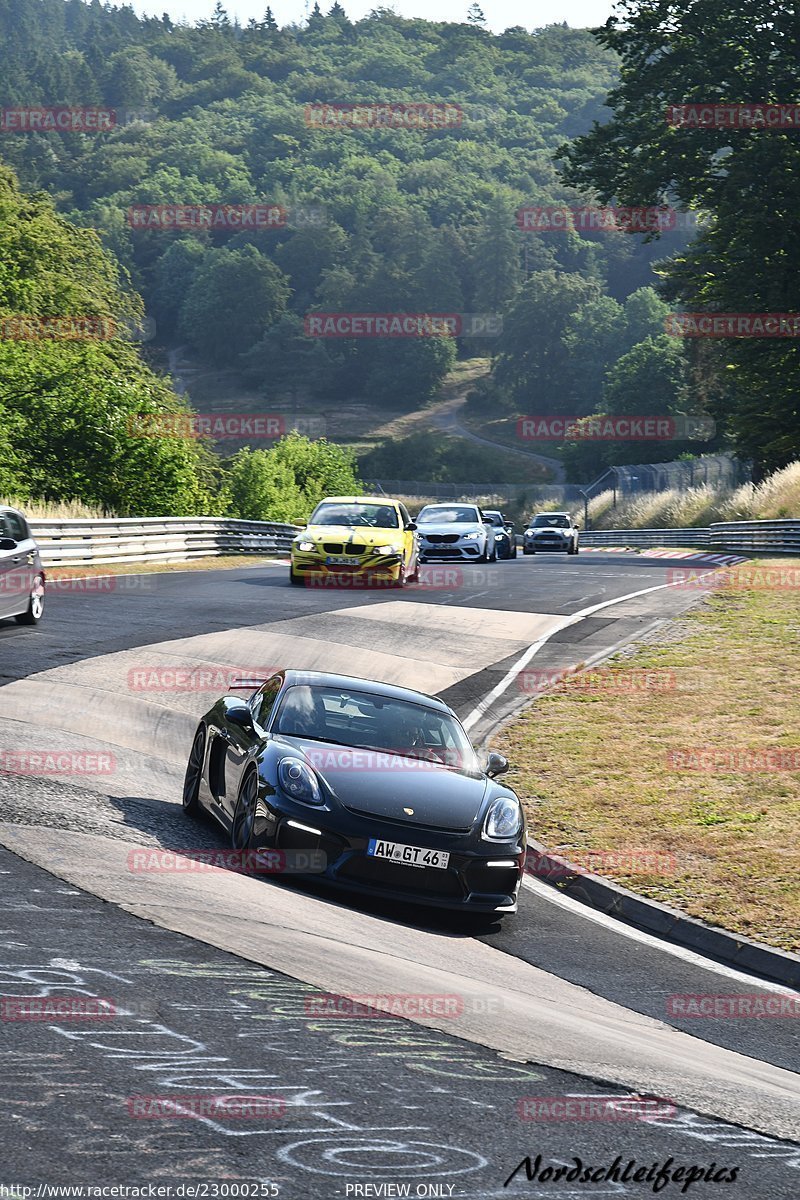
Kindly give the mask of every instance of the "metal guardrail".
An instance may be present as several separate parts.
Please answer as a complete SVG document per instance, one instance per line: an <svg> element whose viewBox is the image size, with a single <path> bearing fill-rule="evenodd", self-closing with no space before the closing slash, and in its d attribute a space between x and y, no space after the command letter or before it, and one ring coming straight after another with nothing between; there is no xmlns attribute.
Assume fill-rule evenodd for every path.
<svg viewBox="0 0 800 1200"><path fill-rule="evenodd" d="M668 528L666 529L626 529L582 531L580 539L582 544L589 546L631 546L635 547L680 546L705 548L710 545L710 530L706 528Z"/></svg>
<svg viewBox="0 0 800 1200"><path fill-rule="evenodd" d="M222 519L205 517L193 518L157 518L32 520L28 522L39 547L43 563L46 567L133 562L176 562L235 553L286 553L299 527L282 523Z"/></svg>
<svg viewBox="0 0 800 1200"><path fill-rule="evenodd" d="M165 518L34 520L28 521L46 567L131 562L176 562L235 553L287 553L298 526L282 523L212 518ZM720 522L704 528L583 530L580 537L584 546L630 546L634 547L683 546L731 552L800 554L800 518L769 521Z"/></svg>
<svg viewBox="0 0 800 1200"><path fill-rule="evenodd" d="M713 523L710 527L690 528L590 530L581 533L581 543L587 546L631 546L635 547L680 546L704 548L726 552L800 554L800 519L780 519Z"/></svg>
<svg viewBox="0 0 800 1200"><path fill-rule="evenodd" d="M775 552L787 554L800 554L800 519L779 519L713 523L710 527L710 546L727 550L753 552Z"/></svg>

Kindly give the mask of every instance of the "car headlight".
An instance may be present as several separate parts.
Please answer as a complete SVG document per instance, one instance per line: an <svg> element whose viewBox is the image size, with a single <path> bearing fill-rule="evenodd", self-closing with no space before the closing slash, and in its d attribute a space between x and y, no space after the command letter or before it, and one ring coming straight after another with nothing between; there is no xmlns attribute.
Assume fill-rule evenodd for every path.
<svg viewBox="0 0 800 1200"><path fill-rule="evenodd" d="M303 540L295 543L296 548L301 551L307 552L315 550L315 543L307 540Z"/></svg>
<svg viewBox="0 0 800 1200"><path fill-rule="evenodd" d="M535 531L531 528L527 528L524 532L524 536L532 536L534 532Z"/></svg>
<svg viewBox="0 0 800 1200"><path fill-rule="evenodd" d="M495 840L508 840L513 838L520 832L523 822L521 809L518 801L512 797L501 797L492 804L487 815L484 826L484 837Z"/></svg>
<svg viewBox="0 0 800 1200"><path fill-rule="evenodd" d="M396 554L400 553L400 548L393 544L388 544L377 547L377 552L381 554Z"/></svg>
<svg viewBox="0 0 800 1200"><path fill-rule="evenodd" d="M323 802L317 777L311 768L299 758L287 757L280 761L278 767L278 778L281 788L293 799L306 804L322 804Z"/></svg>
<svg viewBox="0 0 800 1200"><path fill-rule="evenodd" d="M463 535L463 540L478 540L481 535L479 532L475 531Z"/></svg>

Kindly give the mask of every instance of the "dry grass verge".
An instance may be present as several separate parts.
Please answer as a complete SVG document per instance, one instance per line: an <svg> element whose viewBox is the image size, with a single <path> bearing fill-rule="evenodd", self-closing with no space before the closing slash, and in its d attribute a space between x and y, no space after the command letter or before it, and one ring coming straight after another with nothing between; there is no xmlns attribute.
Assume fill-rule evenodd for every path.
<svg viewBox="0 0 800 1200"><path fill-rule="evenodd" d="M523 798L533 836L553 851L575 859L643 895L683 910L692 916L787 950L800 951L800 695L797 684L800 662L800 588L741 586L744 581L770 578L754 570L775 571L776 560L738 567L734 586L721 587L682 621L681 639L643 647L544 696L495 740L515 766L509 780ZM800 560L781 560L781 566L800 584ZM654 868L652 853L662 856Z"/></svg>

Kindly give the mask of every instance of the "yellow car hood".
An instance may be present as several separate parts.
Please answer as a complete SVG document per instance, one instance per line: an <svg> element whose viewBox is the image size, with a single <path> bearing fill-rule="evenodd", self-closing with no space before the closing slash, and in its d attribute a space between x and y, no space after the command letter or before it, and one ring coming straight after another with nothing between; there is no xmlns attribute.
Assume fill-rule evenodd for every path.
<svg viewBox="0 0 800 1200"><path fill-rule="evenodd" d="M343 544L354 543L360 546L372 547L391 544L401 545L403 535L401 529L372 529L359 527L355 528L335 526L309 526L303 531L301 538L319 543Z"/></svg>

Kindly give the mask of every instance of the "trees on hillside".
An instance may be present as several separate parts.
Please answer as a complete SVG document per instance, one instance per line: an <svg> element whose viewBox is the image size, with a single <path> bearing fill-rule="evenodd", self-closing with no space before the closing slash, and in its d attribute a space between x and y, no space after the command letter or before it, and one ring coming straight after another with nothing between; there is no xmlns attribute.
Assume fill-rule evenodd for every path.
<svg viewBox="0 0 800 1200"><path fill-rule="evenodd" d="M690 246L665 266L668 293L682 310L713 313L796 313L796 283L800 270L800 240L797 236L797 180L800 175L800 147L796 131L779 114L796 96L798 45L797 11L793 5L734 0L721 10L714 0L698 0L690 6L672 0L656 6L641 0L626 0L598 35L601 44L621 57L621 80L608 97L613 118L563 148L568 183L632 205L673 203L709 214L711 222ZM739 451L766 470L782 466L800 451L800 343L793 339L736 336L718 342L717 371L729 381L715 415L726 424ZM760 103L777 106L769 120L749 107ZM731 114L730 105L744 106L746 113ZM694 104L706 113L696 114L682 107Z"/></svg>

